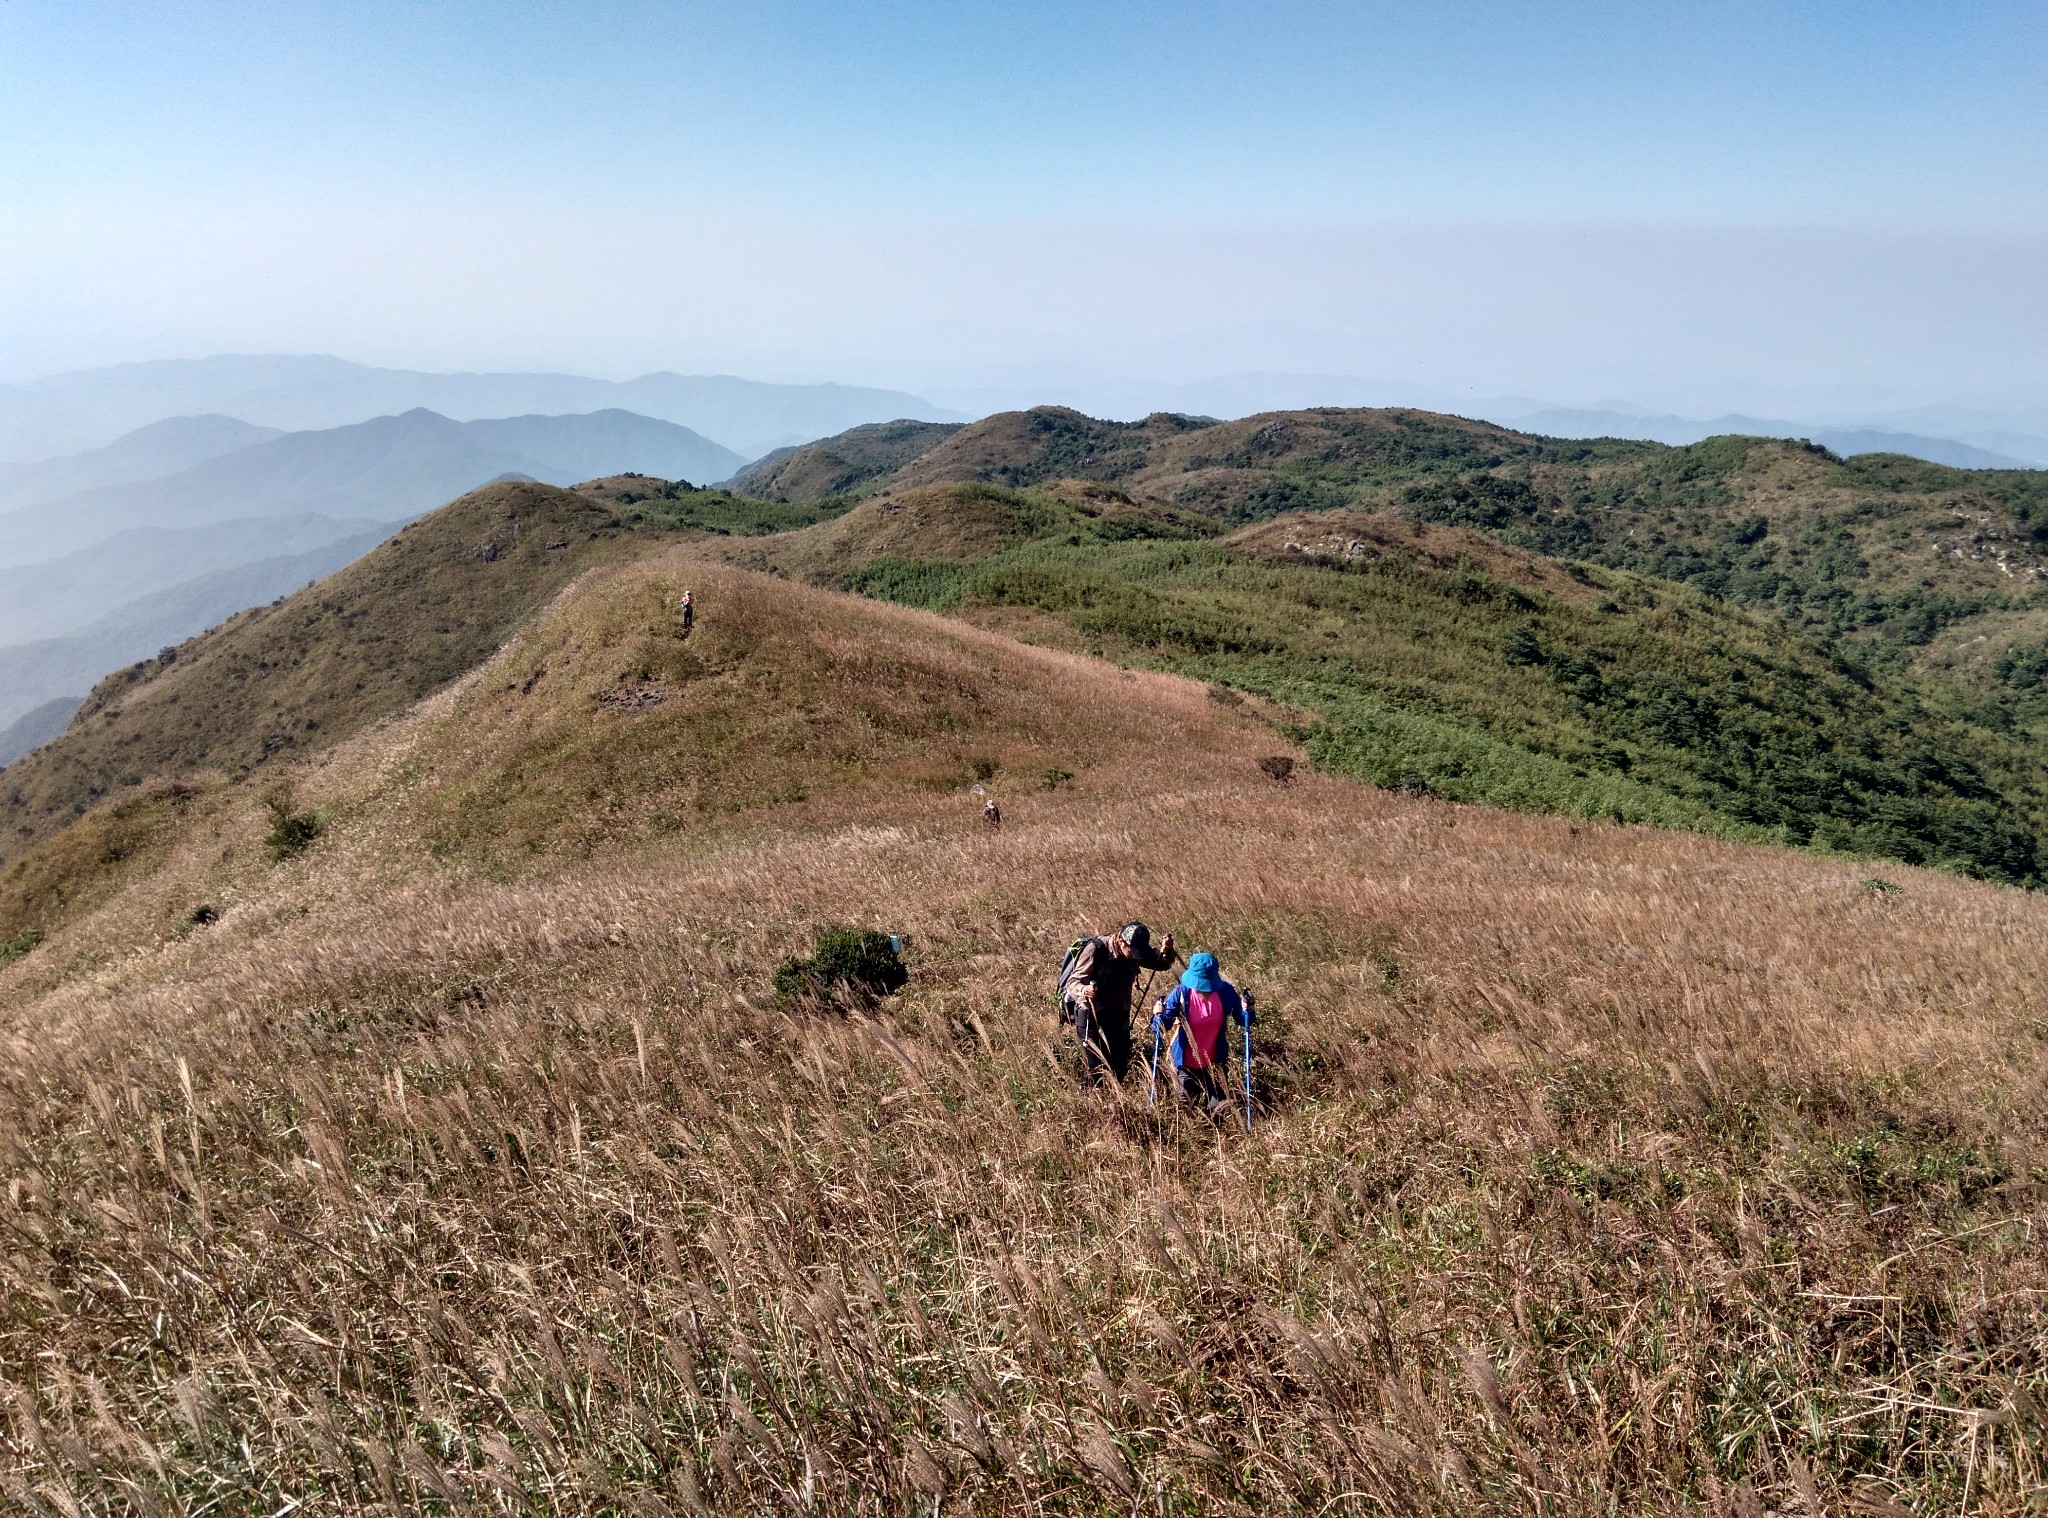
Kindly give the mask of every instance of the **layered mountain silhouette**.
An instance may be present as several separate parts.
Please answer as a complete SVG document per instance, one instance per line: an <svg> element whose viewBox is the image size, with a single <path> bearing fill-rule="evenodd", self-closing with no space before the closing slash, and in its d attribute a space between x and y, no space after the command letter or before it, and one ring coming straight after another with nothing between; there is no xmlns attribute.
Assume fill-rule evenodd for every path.
<svg viewBox="0 0 2048 1518"><path fill-rule="evenodd" d="M0 769L60 735L81 702L78 698L60 697L32 709L0 729Z"/></svg>
<svg viewBox="0 0 2048 1518"><path fill-rule="evenodd" d="M208 414L170 417L139 427L102 447L33 464L0 465L0 510L59 500L96 489L153 480L280 435L279 429L254 425L232 417Z"/></svg>
<svg viewBox="0 0 2048 1518"><path fill-rule="evenodd" d="M662 371L619 382L558 373L433 373L369 367L330 357L291 355L227 355L198 360L163 360L76 372L0 388L0 459L36 459L98 447L131 430L173 416L218 412L260 426L296 431L328 429L423 407L459 420L622 409L689 428L746 458L863 423L907 415L952 421L961 417L905 392L830 384L772 384L724 376L687 376Z"/></svg>
<svg viewBox="0 0 2048 1518"><path fill-rule="evenodd" d="M175 643L242 610L293 592L351 562L385 536L384 527L361 528L303 552L277 554L218 568L123 603L63 636L0 646L0 722L9 721L39 705L75 696L95 684L107 671Z"/></svg>
<svg viewBox="0 0 2048 1518"><path fill-rule="evenodd" d="M419 410L334 429L276 435L226 417L197 417L153 424L103 449L15 473L7 480L18 503L0 514L0 724L61 696L76 699L107 670L179 641L238 609L272 599L344 564L403 521L494 478L521 477L562 483L633 470L696 483L727 477L744 462L740 456L676 424L617 410L570 416L531 415L464 423ZM149 462L192 460L157 478L133 478ZM82 480L91 488L53 497L51 492Z"/></svg>
<svg viewBox="0 0 2048 1518"><path fill-rule="evenodd" d="M1816 426L1731 413L1704 421L1669 415L1647 415L1609 411L1553 408L1514 418L1512 425L1531 432L1569 438L1615 437L1686 445L1724 434L1810 440L1846 457L1880 452L1898 454L1959 468L1980 469L2038 468L2048 463L2048 439L2013 436L2005 441L2026 451L2024 457L1960 440L1877 427Z"/></svg>
<svg viewBox="0 0 2048 1518"><path fill-rule="evenodd" d="M632 469L703 484L732 475L745 459L683 427L618 410L575 416L524 416L464 423L420 409L344 427L286 434L208 459L153 481L112 485L0 513L0 563L36 563L136 527L192 527L225 520L308 514L344 519L403 520L493 478L511 473L559 483Z"/></svg>

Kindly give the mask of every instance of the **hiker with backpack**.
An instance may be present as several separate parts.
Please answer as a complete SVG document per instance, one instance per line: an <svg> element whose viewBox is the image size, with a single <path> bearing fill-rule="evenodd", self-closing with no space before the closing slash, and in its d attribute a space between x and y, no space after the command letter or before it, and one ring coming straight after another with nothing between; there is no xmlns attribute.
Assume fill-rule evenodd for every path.
<svg viewBox="0 0 2048 1518"><path fill-rule="evenodd" d="M681 627L681 636L688 637L693 628L694 618L694 590L685 589L678 603Z"/></svg>
<svg viewBox="0 0 2048 1518"><path fill-rule="evenodd" d="M1232 1023L1243 1029L1248 1058L1250 1028L1254 1020L1254 1000L1222 977L1215 955L1200 951L1191 958L1179 984L1156 1006L1150 1023L1156 1051L1165 1035L1171 1033L1170 1056L1175 1092L1182 1099L1198 1102L1208 1116L1215 1120L1231 1108L1228 1074Z"/></svg>
<svg viewBox="0 0 2048 1518"><path fill-rule="evenodd" d="M1058 983L1064 1018L1072 1023L1082 1050L1080 1072L1083 1084L1100 1084L1105 1068L1120 1082L1127 1076L1131 1049L1131 1001L1140 972L1167 969L1178 956L1170 932L1154 950L1148 926L1134 920L1113 934L1079 939L1069 948Z"/></svg>

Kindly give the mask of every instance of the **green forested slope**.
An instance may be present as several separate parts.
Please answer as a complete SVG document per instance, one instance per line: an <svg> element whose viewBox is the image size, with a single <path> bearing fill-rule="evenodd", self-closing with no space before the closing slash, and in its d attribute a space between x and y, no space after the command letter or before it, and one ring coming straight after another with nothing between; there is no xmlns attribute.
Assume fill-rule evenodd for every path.
<svg viewBox="0 0 2048 1518"><path fill-rule="evenodd" d="M1949 628L1966 624L2002 646L2048 647L2013 615L2048 603L2048 472L1958 470L1886 454L1843 460L1809 444L1728 436L1678 448L1648 442L1543 439L1487 424L1415 411L1330 409L1268 414L1225 423L1162 415L1127 424L1097 421L1056 407L997 416L950 434L890 475L869 475L859 487L867 495L960 479L1027 488L1067 477L1105 481L1133 495L1245 524L1291 511L1363 506L1481 530L1536 552L1635 570L1777 614L1814 633L1847 640L1860 658L1903 664ZM794 479L802 473L801 453L784 465Z"/></svg>
<svg viewBox="0 0 2048 1518"><path fill-rule="evenodd" d="M1495 804L1684 826L1949 866L1995 879L2032 883L2042 873L2039 834L2048 814L2037 766L2014 740L1941 709L1904 677L1872 672L1780 624L1695 589L1624 571L1564 564L1502 546L1476 532L1357 512L1288 517L1228 534L1185 513L1169 517L1110 491L1017 492L976 484L868 504L827 527L734 548L732 558L1189 673L1276 697L1312 713L1305 738L1320 763L1378 782ZM1006 513L1011 530L978 554L961 552L958 521Z"/></svg>

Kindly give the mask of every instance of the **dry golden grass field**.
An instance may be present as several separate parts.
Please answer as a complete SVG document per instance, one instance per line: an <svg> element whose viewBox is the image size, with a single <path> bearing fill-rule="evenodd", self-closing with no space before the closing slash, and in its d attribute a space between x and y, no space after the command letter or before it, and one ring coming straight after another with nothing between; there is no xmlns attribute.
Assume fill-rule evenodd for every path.
<svg viewBox="0 0 2048 1518"><path fill-rule="evenodd" d="M2034 1513L2048 1487L2048 1217L2048 903L1940 874L1835 861L1670 833L1490 812L1257 765L1287 747L1274 713L1217 693L665 551L588 574L479 672L282 777L193 786L93 904L0 974L0 1507L28 1513ZM1134 914L1259 993L1256 1127L1148 1108L1146 1090L1078 1092L1048 993L1067 940ZM777 1007L770 972L831 923L903 934L910 986L870 1008ZM276 863L264 845L266 795L322 824L310 849ZM678 642L660 606L686 582L698 591L698 632ZM1002 802L1000 832L979 823L977 774Z"/></svg>

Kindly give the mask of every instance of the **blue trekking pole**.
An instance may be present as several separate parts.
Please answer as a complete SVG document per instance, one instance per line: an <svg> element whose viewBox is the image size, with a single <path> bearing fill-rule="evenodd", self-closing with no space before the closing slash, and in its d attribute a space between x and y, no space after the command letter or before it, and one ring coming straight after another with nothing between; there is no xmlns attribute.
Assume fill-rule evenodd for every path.
<svg viewBox="0 0 2048 1518"><path fill-rule="evenodd" d="M1243 999L1244 1073L1245 1119L1248 1134L1252 1125L1252 1056L1251 1027L1253 1002L1248 992Z"/></svg>
<svg viewBox="0 0 2048 1518"><path fill-rule="evenodd" d="M1155 1011L1153 1018L1155 1044L1151 1074L1151 1087L1147 1105L1156 1106L1157 1080L1160 1041L1157 1015ZM1141 1012L1149 999L1151 986L1157 972L1155 971L1147 977L1144 987L1138 994L1138 1004Z"/></svg>

